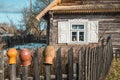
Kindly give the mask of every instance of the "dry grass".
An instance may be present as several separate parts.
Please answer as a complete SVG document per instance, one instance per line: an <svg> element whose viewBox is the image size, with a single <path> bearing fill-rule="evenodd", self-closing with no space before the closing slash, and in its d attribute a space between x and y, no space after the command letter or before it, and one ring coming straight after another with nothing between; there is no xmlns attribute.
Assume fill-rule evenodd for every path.
<svg viewBox="0 0 120 80"><path fill-rule="evenodd" d="M117 62L115 58L114 58L112 62L112 63L109 73L106 78L106 80L120 80L120 57L118 60L117 58Z"/></svg>

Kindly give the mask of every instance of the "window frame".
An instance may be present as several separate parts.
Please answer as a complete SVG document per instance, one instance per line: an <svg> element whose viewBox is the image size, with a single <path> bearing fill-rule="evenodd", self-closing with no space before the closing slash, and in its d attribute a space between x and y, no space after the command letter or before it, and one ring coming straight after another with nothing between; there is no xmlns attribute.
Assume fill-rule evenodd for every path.
<svg viewBox="0 0 120 80"><path fill-rule="evenodd" d="M76 43L76 44L80 43L78 44L83 43L87 43L87 30L86 32L87 28L87 22L85 21L81 22L83 21L79 22L81 21L77 22L70 22L70 42L71 44ZM74 25L83 25L84 27L84 29L72 29L73 24ZM72 32L77 32L77 41L72 41ZM79 41L79 32L84 32L84 41Z"/></svg>
<svg viewBox="0 0 120 80"><path fill-rule="evenodd" d="M64 44L62 43L73 44L85 44L94 43L98 43L98 39L99 33L98 34L99 28L99 21L95 20L81 19L68 19L70 20L65 21L67 20L58 21L58 44ZM76 31L77 32L78 36L77 39L78 37L78 41L72 41L72 31ZM77 30L74 30L77 28L73 28L72 30L72 25L84 25L84 30L79 30L78 29L78 33ZM84 32L84 41L79 41L79 32L81 32L79 31ZM67 40L61 40L65 38ZM61 36L63 34L66 36Z"/></svg>

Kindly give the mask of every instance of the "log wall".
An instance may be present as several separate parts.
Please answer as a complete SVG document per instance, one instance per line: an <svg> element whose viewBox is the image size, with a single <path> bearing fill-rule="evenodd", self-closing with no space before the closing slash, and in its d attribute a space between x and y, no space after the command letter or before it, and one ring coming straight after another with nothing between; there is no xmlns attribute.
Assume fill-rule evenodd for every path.
<svg viewBox="0 0 120 80"><path fill-rule="evenodd" d="M58 21L62 21L70 19L83 19L94 20L99 21L99 38L102 36L111 35L112 37L112 42L114 49L119 48L120 48L120 14L118 13L106 13L104 14L60 14L62 15L58 14L53 14L54 16L50 19L50 23L49 36L49 44L51 44L55 46L55 45L58 46L67 46L67 44L58 44ZM71 46L75 46L73 45L68 45Z"/></svg>

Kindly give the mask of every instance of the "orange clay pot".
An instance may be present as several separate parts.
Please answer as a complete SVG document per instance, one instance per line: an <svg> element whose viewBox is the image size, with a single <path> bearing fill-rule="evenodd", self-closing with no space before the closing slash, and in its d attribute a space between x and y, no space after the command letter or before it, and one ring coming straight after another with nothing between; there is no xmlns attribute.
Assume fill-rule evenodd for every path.
<svg viewBox="0 0 120 80"><path fill-rule="evenodd" d="M43 63L48 64L53 64L53 60L55 56L55 50L54 46L50 46L50 45L46 47L44 55L45 57L45 62Z"/></svg>
<svg viewBox="0 0 120 80"><path fill-rule="evenodd" d="M21 61L21 65L24 66L29 66L31 63L31 51L28 49L21 49L20 52L19 56Z"/></svg>
<svg viewBox="0 0 120 80"><path fill-rule="evenodd" d="M16 64L16 60L18 52L17 51L15 48L11 48L9 49L8 50L7 55L9 58L8 63L11 64Z"/></svg>

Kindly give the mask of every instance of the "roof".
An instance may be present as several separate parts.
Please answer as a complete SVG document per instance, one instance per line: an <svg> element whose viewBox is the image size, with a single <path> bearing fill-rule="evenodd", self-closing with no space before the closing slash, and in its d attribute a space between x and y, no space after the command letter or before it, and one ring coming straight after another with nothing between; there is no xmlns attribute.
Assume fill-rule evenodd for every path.
<svg viewBox="0 0 120 80"><path fill-rule="evenodd" d="M58 13L59 11L59 13L63 12L66 13L64 12L77 13L88 13L101 12L120 12L120 4L96 4L98 5L93 4L95 5L91 4L89 5L79 5L65 6L56 6L50 9L50 11L52 11ZM108 8L108 6L109 6L109 7Z"/></svg>
<svg viewBox="0 0 120 80"><path fill-rule="evenodd" d="M106 0L107 2L102 1L104 0L99 0L99 5L98 2L96 6L96 0L92 1L86 0L85 1L83 0L84 4L82 3L81 4L81 0L55 0L50 4L41 12L39 12L41 13L37 15L36 19L39 20L49 11L53 11L55 13L97 13L95 12L99 13L103 12L101 13L108 12L120 12L120 1L118 0L110 1L112 0Z"/></svg>

